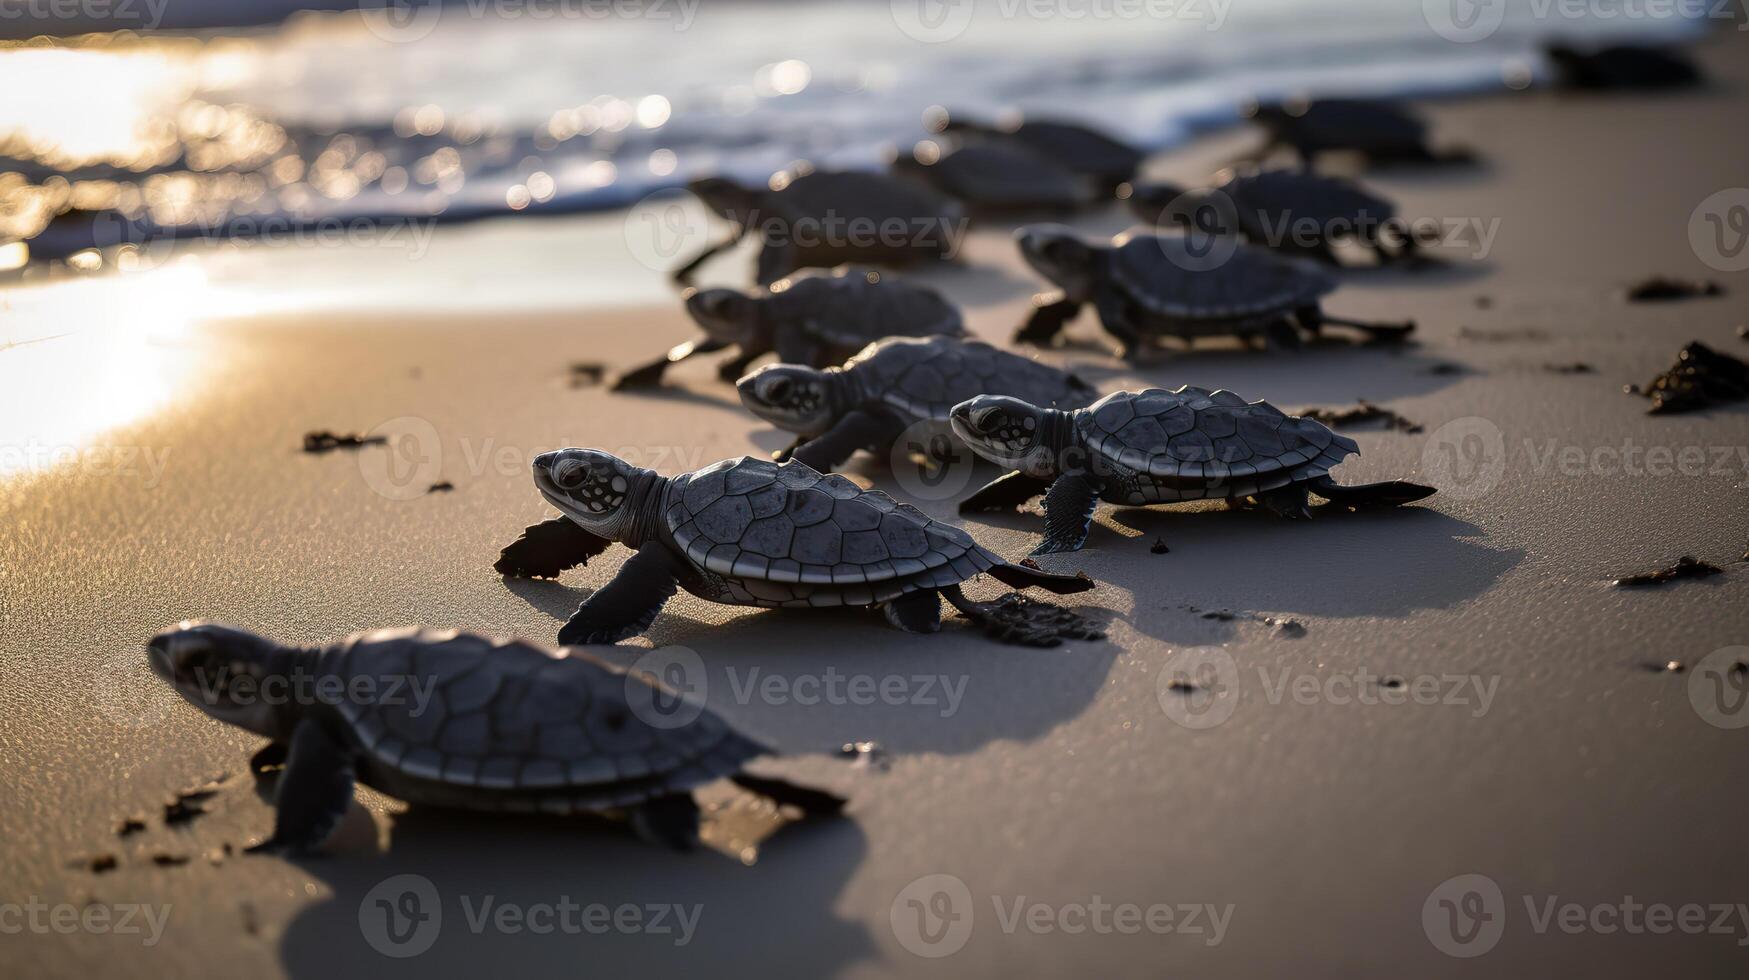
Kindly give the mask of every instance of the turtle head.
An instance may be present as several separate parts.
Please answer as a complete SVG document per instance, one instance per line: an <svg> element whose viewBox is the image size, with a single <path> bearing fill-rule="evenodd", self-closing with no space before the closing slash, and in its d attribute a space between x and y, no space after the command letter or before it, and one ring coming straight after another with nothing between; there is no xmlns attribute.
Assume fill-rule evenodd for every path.
<svg viewBox="0 0 1749 980"><path fill-rule="evenodd" d="M1040 477L1052 477L1058 473L1057 459L1063 447L1053 441L1063 427L1054 423L1068 420L1067 413L1042 408L1010 396L982 395L956 405L950 412L950 424L955 434L979 455L999 465Z"/></svg>
<svg viewBox="0 0 1749 980"><path fill-rule="evenodd" d="M589 449L571 448L541 454L532 462L533 477L539 491L567 517L588 532L611 541L628 541L637 535L641 523L641 504L651 485L660 478L652 471L635 466L609 453Z"/></svg>
<svg viewBox="0 0 1749 980"><path fill-rule="evenodd" d="M761 200L761 192L729 178L718 176L705 176L688 181L687 189L694 195L710 210L724 219L740 224L746 224Z"/></svg>
<svg viewBox="0 0 1749 980"><path fill-rule="evenodd" d="M723 288L690 289L684 297L686 309L694 321L712 340L730 344L740 344L749 334L756 318L758 299L733 289Z"/></svg>
<svg viewBox="0 0 1749 980"><path fill-rule="evenodd" d="M269 678L287 676L296 652L247 631L210 623L184 622L176 628L160 633L147 643L148 661L152 672L174 688L186 700L214 718L270 738L289 738L291 723L280 708L288 700L266 696L262 683Z"/></svg>
<svg viewBox="0 0 1749 980"><path fill-rule="evenodd" d="M1015 235L1023 257L1033 269L1063 289L1070 299L1085 302L1091 297L1101 248L1070 228L1058 225L1035 225L1022 228Z"/></svg>
<svg viewBox="0 0 1749 980"><path fill-rule="evenodd" d="M841 399L837 395L842 372L824 371L801 365L773 363L741 379L737 384L738 393L744 406L755 415L785 430L806 436L820 435L832 427L842 413Z"/></svg>

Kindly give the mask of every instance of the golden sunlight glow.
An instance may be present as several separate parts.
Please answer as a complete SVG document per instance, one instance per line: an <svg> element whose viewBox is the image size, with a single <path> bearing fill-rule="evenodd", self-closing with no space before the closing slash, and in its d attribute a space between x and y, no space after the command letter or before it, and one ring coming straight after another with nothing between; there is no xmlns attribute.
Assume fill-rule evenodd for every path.
<svg viewBox="0 0 1749 980"><path fill-rule="evenodd" d="M104 432L142 418L169 401L196 358L186 347L196 310L210 306L205 273L195 260L182 260L160 269L131 275L69 278L43 285L9 288L0 298L0 390L7 391L7 411L0 418L0 477L70 462Z"/></svg>

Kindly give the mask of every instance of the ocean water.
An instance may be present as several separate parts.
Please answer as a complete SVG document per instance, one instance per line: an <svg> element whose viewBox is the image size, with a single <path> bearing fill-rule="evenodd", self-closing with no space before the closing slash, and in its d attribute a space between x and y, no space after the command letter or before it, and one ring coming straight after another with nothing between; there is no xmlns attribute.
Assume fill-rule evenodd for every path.
<svg viewBox="0 0 1749 980"><path fill-rule="evenodd" d="M991 118L1008 111L1083 119L1152 149L1234 120L1244 99L1296 95L1445 93L1534 84L1546 73L1539 46L1547 40L1678 39L1702 28L1695 18L1630 16L1644 5L1392 0L800 0L772 3L713 0L463 0L437 5L364 1L367 12L301 14L279 27L233 35L102 36L71 44L0 48L0 175L0 240L28 240L33 258L75 257L89 247L174 238L233 239L355 219L459 220L618 208L698 174L722 172L757 181L792 163L876 169L926 136L922 116L931 105Z"/></svg>

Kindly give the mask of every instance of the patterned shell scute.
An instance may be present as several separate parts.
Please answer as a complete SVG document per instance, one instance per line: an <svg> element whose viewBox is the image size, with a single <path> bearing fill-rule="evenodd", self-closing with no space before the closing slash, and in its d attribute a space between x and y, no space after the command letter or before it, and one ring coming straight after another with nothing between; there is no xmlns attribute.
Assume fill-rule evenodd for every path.
<svg viewBox="0 0 1749 980"><path fill-rule="evenodd" d="M843 366L858 379L862 387L910 421L932 419L945 422L954 405L983 394L1010 395L1040 406L1067 409L1086 406L1098 393L1074 375L1049 365L978 341L949 337L922 339L888 339L868 346Z"/></svg>
<svg viewBox="0 0 1749 980"><path fill-rule="evenodd" d="M931 289L854 268L837 274L797 276L773 285L770 306L774 319L799 325L834 347L854 349L888 336L925 337L938 335L963 336L965 332L959 309Z"/></svg>
<svg viewBox="0 0 1749 980"><path fill-rule="evenodd" d="M1291 473L1295 479L1311 479L1359 449L1354 442L1311 419L1288 416L1266 402L1247 403L1233 392L1186 386L1175 391L1160 389L1114 393L1075 415L1076 430L1088 448L1112 464L1159 480L1210 483L1235 475L1256 476L1266 483L1276 473Z"/></svg>
<svg viewBox="0 0 1749 980"><path fill-rule="evenodd" d="M696 473L671 500L664 517L678 547L693 564L730 579L831 585L873 583L902 578L973 554L980 571L993 560L961 529L935 521L913 506L896 502L880 491L865 491L841 475L816 473L802 464L741 457ZM716 479L701 481L706 472L715 472ZM698 491L703 482L715 495ZM738 487L757 487L738 495Z"/></svg>
<svg viewBox="0 0 1749 980"><path fill-rule="evenodd" d="M687 725L662 729L646 723L637 699L662 697L642 679L581 652L554 653L517 641L496 640L470 634L416 630L384 630L351 637L328 653L350 694L336 709L370 764L406 777L490 791L560 791L583 800L608 792L631 802L685 790L730 773L765 749L733 731L708 709ZM640 774L637 783L624 783L627 772Z"/></svg>
<svg viewBox="0 0 1749 980"><path fill-rule="evenodd" d="M1240 209L1267 214L1274 224L1284 217L1294 222L1311 222L1323 227L1340 220L1353 221L1363 217L1372 222L1388 221L1397 215L1397 210L1391 203L1368 192L1348 180L1291 170L1268 170L1259 172L1237 174L1221 185Z"/></svg>
<svg viewBox="0 0 1749 980"><path fill-rule="evenodd" d="M1223 262L1213 262L1210 256L1193 251L1182 237L1136 234L1112 252L1110 272L1116 285L1141 306L1157 314L1187 320L1220 320L1245 318L1281 312L1316 303L1323 296L1335 290L1337 283L1330 274L1306 263L1280 258L1256 246L1241 245Z"/></svg>

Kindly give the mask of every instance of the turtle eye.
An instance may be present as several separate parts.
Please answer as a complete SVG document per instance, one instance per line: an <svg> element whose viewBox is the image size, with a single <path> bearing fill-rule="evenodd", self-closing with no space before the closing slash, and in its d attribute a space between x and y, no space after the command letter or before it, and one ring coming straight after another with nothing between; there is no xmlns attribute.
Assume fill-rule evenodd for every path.
<svg viewBox="0 0 1749 980"><path fill-rule="evenodd" d="M563 489L572 490L581 487L588 478L588 468L580 460L569 459L560 461L554 468L552 476L555 484Z"/></svg>
<svg viewBox="0 0 1749 980"><path fill-rule="evenodd" d="M975 410L970 413L970 420L974 428L979 432L988 433L994 431L1001 423L1001 408L993 406Z"/></svg>
<svg viewBox="0 0 1749 980"><path fill-rule="evenodd" d="M787 401L793 389L793 385L789 379L781 376L769 380L764 384L763 396L767 401L775 404Z"/></svg>

